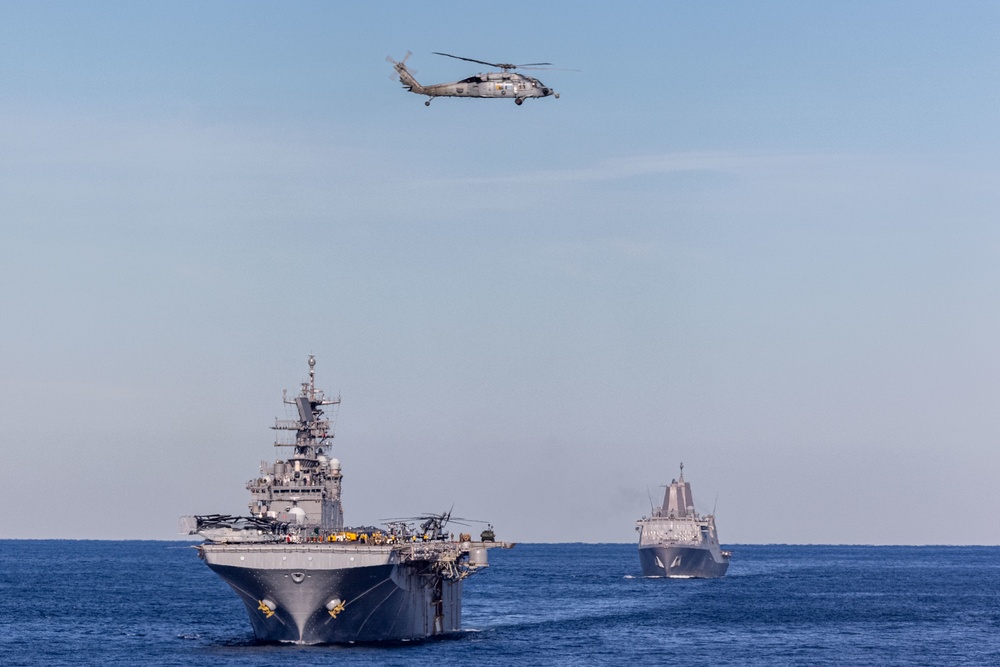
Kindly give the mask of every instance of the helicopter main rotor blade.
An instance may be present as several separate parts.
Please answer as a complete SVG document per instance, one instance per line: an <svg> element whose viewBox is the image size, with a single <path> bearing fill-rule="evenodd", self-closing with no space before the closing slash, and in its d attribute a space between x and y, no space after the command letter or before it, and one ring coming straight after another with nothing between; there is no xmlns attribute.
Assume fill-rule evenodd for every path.
<svg viewBox="0 0 1000 667"><path fill-rule="evenodd" d="M487 65L494 67L501 67L501 65L484 61L468 58L456 56L449 54L438 52L432 52L435 54L471 62Z"/></svg>
<svg viewBox="0 0 1000 667"><path fill-rule="evenodd" d="M433 52L434 54L486 65L499 68L503 70L511 70L519 68L528 68L542 66L551 66L553 63L531 63L521 64L499 63L493 63L485 61L457 56L440 52Z"/></svg>

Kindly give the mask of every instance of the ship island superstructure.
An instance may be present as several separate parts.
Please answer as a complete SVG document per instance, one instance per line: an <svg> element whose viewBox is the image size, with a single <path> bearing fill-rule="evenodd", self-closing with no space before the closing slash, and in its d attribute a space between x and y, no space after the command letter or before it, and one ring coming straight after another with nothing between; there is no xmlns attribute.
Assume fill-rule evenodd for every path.
<svg viewBox="0 0 1000 667"><path fill-rule="evenodd" d="M309 381L302 383L299 395L290 400L284 392L283 403L295 406L298 419L287 420L276 419L274 428L279 434L274 447L292 449L292 456L286 460L278 460L273 463L261 461L260 476L246 483L251 495L249 510L253 516L274 518L279 521L297 525L309 523L317 533L328 534L343 530L343 512L341 504L341 468L339 459L327 457L333 435L332 423L324 414L323 407L340 405L340 397L331 400L315 387L315 357L310 357Z"/></svg>
<svg viewBox="0 0 1000 667"><path fill-rule="evenodd" d="M242 598L258 640L306 644L418 639L459 631L461 627L461 598L464 579L488 566L487 548L513 546L495 541L492 525L475 542L467 532L450 539L444 528L451 514L414 516L417 526L400 519L379 527L345 528L341 500L342 478L340 461L330 456L334 428L323 409L340 404L340 398L328 398L315 385L315 357L309 356L309 379L294 398L283 397L284 403L293 406L295 419L275 420L276 446L290 451L290 457L260 464L260 476L247 482L250 516L208 515L182 517L182 533L201 535L206 541L197 547L200 557Z"/></svg>
<svg viewBox="0 0 1000 667"><path fill-rule="evenodd" d="M660 507L653 507L649 518L644 517L636 522L636 529L639 533L639 557L644 576L680 578L711 578L724 576L729 566L731 553L722 549L719 543L714 514L701 516L695 510L690 483L685 482L681 463L679 479L675 479L666 487L663 503Z"/></svg>

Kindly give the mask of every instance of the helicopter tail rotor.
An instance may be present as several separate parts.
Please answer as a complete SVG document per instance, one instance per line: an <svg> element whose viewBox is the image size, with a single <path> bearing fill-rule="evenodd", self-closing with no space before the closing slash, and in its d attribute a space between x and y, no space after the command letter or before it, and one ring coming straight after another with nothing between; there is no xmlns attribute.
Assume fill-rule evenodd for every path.
<svg viewBox="0 0 1000 667"><path fill-rule="evenodd" d="M399 61L394 60L391 56L386 56L386 61L394 65L394 66L401 65L405 66L406 60L412 55L412 51L407 51L404 57Z"/></svg>
<svg viewBox="0 0 1000 667"><path fill-rule="evenodd" d="M394 60L390 55L386 57L387 62L392 64L398 78L404 87L412 92L419 93L423 92L423 87L417 82L413 75L415 72L408 69L405 64L407 59L413 54L409 50L404 57L399 61Z"/></svg>
<svg viewBox="0 0 1000 667"><path fill-rule="evenodd" d="M411 74L416 74L417 70L408 68L405 64L409 57L412 56L412 51L408 51L401 60L397 61L390 56L386 56L386 61L393 65L397 73L390 75L390 79L397 80L401 80L401 79L398 73L400 67L404 68Z"/></svg>

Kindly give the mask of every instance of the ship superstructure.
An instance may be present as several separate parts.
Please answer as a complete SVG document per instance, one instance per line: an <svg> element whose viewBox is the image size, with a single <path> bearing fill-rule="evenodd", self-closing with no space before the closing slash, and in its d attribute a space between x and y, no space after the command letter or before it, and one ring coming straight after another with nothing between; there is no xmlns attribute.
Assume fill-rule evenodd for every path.
<svg viewBox="0 0 1000 667"><path fill-rule="evenodd" d="M701 516L695 510L690 484L684 480L682 463L679 477L666 487L663 503L660 507L653 507L649 518L645 517L636 522L636 529L639 533L638 549L643 575L679 578L710 578L724 576L729 565L731 554L720 547L713 514Z"/></svg>
<svg viewBox="0 0 1000 667"><path fill-rule="evenodd" d="M461 598L464 579L488 566L487 548L513 546L493 540L492 526L476 541L464 532L455 540L443 529L451 514L418 516L419 527L400 519L382 527L345 528L341 501L342 477L340 461L330 456L333 428L323 409L340 405L340 398L328 398L314 384L315 357L309 356L309 378L295 398L284 397L285 404L294 406L297 419L275 420L276 446L290 451L290 455L273 463L262 462L259 477L248 481L250 516L210 515L182 517L182 533L201 535L206 541L197 547L201 558L235 591L245 604L257 639L305 644L416 639L458 631L461 626Z"/></svg>
<svg viewBox="0 0 1000 667"><path fill-rule="evenodd" d="M298 419L276 419L274 428L279 434L274 446L293 451L289 458L271 463L262 460L259 477L246 483L251 495L249 509L253 516L274 518L280 521L296 525L310 525L325 533L343 530L343 513L341 503L341 484L342 478L340 461L327 455L333 435L332 422L323 415L325 406L340 406L340 397L331 400L315 387L315 357L310 357L309 381L302 383L299 395L289 400L286 391L282 398L284 403L295 407Z"/></svg>

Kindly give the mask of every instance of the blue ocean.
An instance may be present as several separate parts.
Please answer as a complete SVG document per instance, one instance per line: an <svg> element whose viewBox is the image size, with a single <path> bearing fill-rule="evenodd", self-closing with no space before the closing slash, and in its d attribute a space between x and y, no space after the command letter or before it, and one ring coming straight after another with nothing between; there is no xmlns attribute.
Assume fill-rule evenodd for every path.
<svg viewBox="0 0 1000 667"><path fill-rule="evenodd" d="M687 665L1000 665L1000 547L728 546L734 553L728 576L715 580L670 580L641 578L635 544L522 544L509 551L491 550L491 569L466 580L463 632L444 639L386 644L305 647L256 643L243 606L229 588L200 561L189 543L176 542L0 540L0 580L3 603L0 619L0 665L207 665L213 667L252 665L552 665L600 664Z"/></svg>

